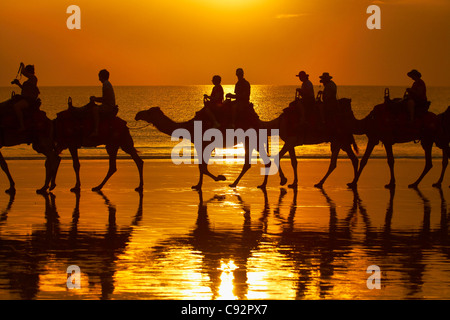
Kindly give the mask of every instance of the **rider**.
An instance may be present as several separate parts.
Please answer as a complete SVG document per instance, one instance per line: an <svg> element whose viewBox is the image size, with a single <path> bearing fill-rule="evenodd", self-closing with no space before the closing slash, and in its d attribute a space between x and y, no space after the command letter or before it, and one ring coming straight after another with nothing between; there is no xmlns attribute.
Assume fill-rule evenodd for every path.
<svg viewBox="0 0 450 320"><path fill-rule="evenodd" d="M238 68L236 71L236 75L239 81L235 85L235 94L229 93L225 97L236 99L235 103L233 104L232 111L232 128L235 125L236 115L238 111L246 110L248 108L250 101L250 94L251 88L250 84L244 77L244 72L242 68Z"/></svg>
<svg viewBox="0 0 450 320"><path fill-rule="evenodd" d="M407 73L407 76L414 80L412 87L406 90L408 94L407 100L407 104L410 116L411 123L414 119L415 113L415 109L423 106L427 104L428 99L427 99L425 82L421 78L421 73L415 69L414 69Z"/></svg>
<svg viewBox="0 0 450 320"><path fill-rule="evenodd" d="M212 79L212 84L213 82L214 86L212 90L211 95L204 95L204 102L206 109L205 109L210 119L213 123L214 128L218 128L220 127L220 123L219 123L214 115L214 109L222 104L223 102L224 91L222 86L221 85L221 77L218 75L214 75Z"/></svg>
<svg viewBox="0 0 450 320"><path fill-rule="evenodd" d="M296 91L297 96L301 97L301 103L299 104L300 110L300 120L303 124L305 122L306 116L305 118L306 108L314 105L315 99L313 84L309 79L309 75L304 71L300 71L297 76L302 83L301 88L297 88Z"/></svg>
<svg viewBox="0 0 450 320"><path fill-rule="evenodd" d="M14 108L17 118L19 122L19 131L24 131L25 129L24 121L23 116L23 111L34 104L39 96L40 92L37 86L38 79L35 75L35 70L34 65L29 65L25 66L21 62L21 74L25 76L27 79L22 85L18 79L13 79L12 84L18 85L22 89L20 97L15 103L13 108Z"/></svg>
<svg viewBox="0 0 450 320"><path fill-rule="evenodd" d="M320 104L321 115L323 124L325 121L325 110L329 110L330 108L335 106L337 102L337 87L335 83L330 79L334 78L328 74L330 73L326 72L325 72L318 78L322 79L320 81L324 86L324 87L323 91L318 91L320 92L318 93L322 95L322 98L323 104Z"/></svg>
<svg viewBox="0 0 450 320"><path fill-rule="evenodd" d="M103 86L102 89L102 97L90 96L90 102L94 105L93 109L94 123L94 130L92 136L98 136L99 120L99 113L101 112L107 115L115 115L117 111L114 89L109 81L110 73L105 69L101 69L98 75L99 79ZM100 105L94 104L96 102L102 103Z"/></svg>

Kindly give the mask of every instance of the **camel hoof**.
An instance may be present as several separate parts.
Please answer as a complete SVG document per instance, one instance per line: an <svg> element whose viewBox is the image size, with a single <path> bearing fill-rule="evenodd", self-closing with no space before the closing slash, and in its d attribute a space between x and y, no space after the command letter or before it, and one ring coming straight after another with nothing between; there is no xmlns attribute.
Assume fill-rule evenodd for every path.
<svg viewBox="0 0 450 320"><path fill-rule="evenodd" d="M442 187L441 183L435 183L431 186L433 187L438 188L440 189Z"/></svg>
<svg viewBox="0 0 450 320"><path fill-rule="evenodd" d="M323 183L318 183L313 186L316 188L323 189Z"/></svg>
<svg viewBox="0 0 450 320"><path fill-rule="evenodd" d="M293 184L289 184L288 187L289 188L295 189L299 186L298 185L297 183L291 183Z"/></svg>
<svg viewBox="0 0 450 320"><path fill-rule="evenodd" d="M395 183L390 183L384 186L386 187L384 188L389 189L393 189L397 186L396 185Z"/></svg>
<svg viewBox="0 0 450 320"><path fill-rule="evenodd" d="M5 193L12 195L16 193L16 189L13 187L10 188L6 190L5 189Z"/></svg>
<svg viewBox="0 0 450 320"><path fill-rule="evenodd" d="M256 187L263 190L267 189L266 188L266 184L263 184L258 186Z"/></svg>
<svg viewBox="0 0 450 320"><path fill-rule="evenodd" d="M226 177L223 175L218 175L216 181L226 181Z"/></svg>
<svg viewBox="0 0 450 320"><path fill-rule="evenodd" d="M356 189L357 188L357 184L353 182L351 183L349 183L347 184L348 188L352 189Z"/></svg>
<svg viewBox="0 0 450 320"><path fill-rule="evenodd" d="M280 185L283 186L287 183L287 178L286 177L282 177L281 179L280 177Z"/></svg>
<svg viewBox="0 0 450 320"><path fill-rule="evenodd" d="M43 187L40 189L36 190L36 193L39 194L43 194L47 193L47 189L48 189L47 187Z"/></svg>
<svg viewBox="0 0 450 320"><path fill-rule="evenodd" d="M233 183L234 184L230 184L229 187L234 188L236 188L237 184Z"/></svg>
<svg viewBox="0 0 450 320"><path fill-rule="evenodd" d="M198 190L196 191L201 190L201 185L195 185L190 188L193 190Z"/></svg>
<svg viewBox="0 0 450 320"><path fill-rule="evenodd" d="M143 190L143 186L140 186L134 189L136 190L134 191L138 192L142 192Z"/></svg>
<svg viewBox="0 0 450 320"><path fill-rule="evenodd" d="M91 190L95 192L96 191L100 191L102 188L102 186L96 186L98 187L93 187Z"/></svg>
<svg viewBox="0 0 450 320"><path fill-rule="evenodd" d="M70 189L70 191L74 193L77 193L81 191L81 190L80 186L76 186Z"/></svg>
<svg viewBox="0 0 450 320"><path fill-rule="evenodd" d="M56 184L53 184L53 182L50 186L49 191L51 191L55 189L56 188Z"/></svg>

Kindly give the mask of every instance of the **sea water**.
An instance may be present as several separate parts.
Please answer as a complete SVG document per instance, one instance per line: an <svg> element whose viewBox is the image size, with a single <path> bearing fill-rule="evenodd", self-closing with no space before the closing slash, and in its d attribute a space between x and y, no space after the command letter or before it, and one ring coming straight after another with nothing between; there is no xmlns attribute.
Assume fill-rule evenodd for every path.
<svg viewBox="0 0 450 320"><path fill-rule="evenodd" d="M175 121L186 121L194 117L196 112L203 107L203 94L210 94L212 85L194 85L192 86L115 86L116 101L119 107L118 116L127 121L136 147L142 158L154 158L159 159L170 158L172 148L178 143L152 126L142 121L136 123L134 119L136 112L157 106L168 116ZM251 99L257 112L261 119L267 121L275 118L294 100L296 86L254 85L251 88ZM42 104L41 110L45 111L49 118L54 119L59 111L67 110L67 101L70 96L75 106L82 106L88 103L90 95L101 96L101 86L93 87L88 86L72 87L62 87L40 87ZM383 102L385 86L338 86L338 98L350 98L352 102L352 108L356 118L361 119L368 115L374 106ZM428 97L431 102L430 111L437 113L443 112L450 103L450 87L428 87ZM316 145L296 147L297 157L308 158L328 158L330 154L329 142ZM397 158L423 158L423 151L419 144L412 142L395 145L394 153ZM4 148L3 155L7 158L29 159L39 157L30 146L24 145ZM103 146L95 148L83 148L80 152L80 158L102 158L107 156ZM11 92L18 88L8 87L0 87L0 101L5 101L11 96ZM402 97L406 87L389 87L391 98ZM367 141L366 135L355 136L359 149L364 152ZM373 151L373 157L385 157L385 152L381 145ZM223 85L225 93L234 92L234 85ZM440 157L440 151L435 148L433 152L433 157ZM67 149L62 155L69 157ZM118 157L126 156L122 151ZM321 88L315 87L315 93Z"/></svg>

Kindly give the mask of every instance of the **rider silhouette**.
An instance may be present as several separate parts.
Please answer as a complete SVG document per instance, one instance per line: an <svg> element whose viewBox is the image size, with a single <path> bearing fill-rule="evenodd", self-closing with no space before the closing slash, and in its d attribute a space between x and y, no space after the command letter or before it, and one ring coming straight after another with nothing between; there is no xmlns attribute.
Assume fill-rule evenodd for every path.
<svg viewBox="0 0 450 320"><path fill-rule="evenodd" d="M92 136L98 136L99 116L100 112L108 116L111 115L115 115L117 111L114 89L109 81L109 72L105 69L99 71L99 81L103 84L102 91L102 97L90 96L90 102L94 104L93 108L94 124L94 130ZM101 105L95 104L95 102L101 103Z"/></svg>
<svg viewBox="0 0 450 320"><path fill-rule="evenodd" d="M238 110L240 112L248 108L250 100L250 94L251 88L250 84L244 77L244 72L242 68L238 68L236 71L236 75L239 81L235 85L235 90L234 94L229 93L225 96L228 98L237 99L233 105L232 110L232 127L234 127L237 114Z"/></svg>
<svg viewBox="0 0 450 320"><path fill-rule="evenodd" d="M40 92L37 86L38 79L35 75L35 69L33 65L28 65L26 66L22 63L20 64L21 74L24 75L27 79L22 85L18 79L14 79L11 84L15 84L21 88L21 93L19 97L14 104L14 108L17 118L19 122L19 126L18 131L24 131L25 129L24 121L23 116L23 111L34 104L39 96Z"/></svg>
<svg viewBox="0 0 450 320"><path fill-rule="evenodd" d="M421 78L421 73L414 69L407 73L407 76L414 80L412 87L407 89L408 94L407 101L408 108L410 115L410 121L413 122L415 115L415 110L426 105L428 101L426 93L426 87L425 83Z"/></svg>

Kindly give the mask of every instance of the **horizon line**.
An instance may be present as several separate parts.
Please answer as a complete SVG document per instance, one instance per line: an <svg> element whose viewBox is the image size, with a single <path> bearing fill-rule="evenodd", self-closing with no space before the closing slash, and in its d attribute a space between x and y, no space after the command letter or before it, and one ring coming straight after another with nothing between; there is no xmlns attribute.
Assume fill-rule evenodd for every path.
<svg viewBox="0 0 450 320"><path fill-rule="evenodd" d="M144 84L140 85L132 84L114 84L114 87L178 87L201 86L213 86L213 84ZM338 84L338 87L408 87L411 85L391 84L387 85L375 84ZM47 87L94 87L101 86L101 84L94 84L82 85L78 84L74 85L39 85L40 88ZM259 84L255 83L250 85L259 86L298 86L301 84ZM450 85L426 85L429 87L450 88ZM16 88L11 85L2 85L0 88ZM223 86L235 86L235 82L231 84L220 84ZM317 84L313 86L322 86Z"/></svg>

